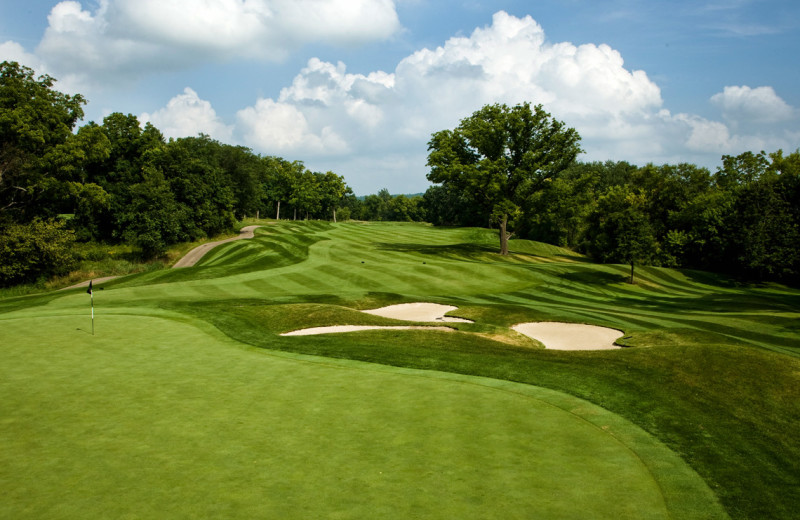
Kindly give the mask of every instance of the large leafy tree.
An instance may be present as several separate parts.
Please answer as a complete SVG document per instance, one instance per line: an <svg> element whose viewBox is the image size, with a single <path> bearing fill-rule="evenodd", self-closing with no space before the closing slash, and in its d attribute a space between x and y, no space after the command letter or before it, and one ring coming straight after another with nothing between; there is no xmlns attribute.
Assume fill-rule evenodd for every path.
<svg viewBox="0 0 800 520"><path fill-rule="evenodd" d="M281 158L275 157L266 157L262 159L267 174L262 181L262 188L266 200L273 203L276 210L276 220L280 220L281 202L288 202L292 199L293 187L296 178L300 176L305 171L305 167L301 161L290 162Z"/></svg>
<svg viewBox="0 0 800 520"><path fill-rule="evenodd" d="M733 201L731 211L726 220L729 256L737 262L741 273L758 280L775 280L796 283L800 280L800 212L797 207L800 202L800 153L796 152L784 157L781 150L769 155L770 163L766 168L759 167L758 175L748 175L746 170L738 176L745 179L733 188ZM736 159L739 164L752 159L752 154L743 154Z"/></svg>
<svg viewBox="0 0 800 520"><path fill-rule="evenodd" d="M295 178L292 187L292 193L289 202L295 209L295 221L297 209L305 213L306 221L311 214L321 209L322 199L322 194L318 176L307 169Z"/></svg>
<svg viewBox="0 0 800 520"><path fill-rule="evenodd" d="M528 102L511 107L504 104L487 105L461 121L454 130L443 130L433 134L428 146L428 165L432 169L426 178L432 182L453 188L465 194L488 211L499 225L500 252L503 256L508 254L508 224L519 211L519 207L526 196L543 188L546 182L570 165L581 151L579 145L580 137L577 131L554 119L538 105L532 108Z"/></svg>
<svg viewBox="0 0 800 520"><path fill-rule="evenodd" d="M36 216L50 216L53 197L63 195L63 184L69 180L60 177L59 165L74 167L76 162L68 156L82 154L77 149L81 143L72 133L74 126L83 116L84 99L81 95L70 96L54 89L55 79L46 75L35 77L33 70L18 63L5 61L0 64L0 219L7 221L29 221ZM69 140L75 141L67 146Z"/></svg>
<svg viewBox="0 0 800 520"><path fill-rule="evenodd" d="M328 170L325 174L317 174L318 181L320 185L322 205L326 212L332 214L333 221L336 222L336 212L338 207L346 193L348 188L343 177L336 174Z"/></svg>
<svg viewBox="0 0 800 520"><path fill-rule="evenodd" d="M617 262L629 264L631 268L629 282L634 284L634 265L639 262L648 263L657 253L657 244L651 224L646 214L647 198L643 193L635 191L628 186L613 186L599 199L597 207L590 217L590 230L591 242L589 247L594 257L604 262Z"/></svg>

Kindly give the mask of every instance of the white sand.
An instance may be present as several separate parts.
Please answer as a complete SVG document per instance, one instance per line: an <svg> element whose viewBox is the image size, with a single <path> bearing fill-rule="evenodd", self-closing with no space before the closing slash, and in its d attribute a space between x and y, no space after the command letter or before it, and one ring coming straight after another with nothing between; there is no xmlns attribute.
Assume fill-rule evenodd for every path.
<svg viewBox="0 0 800 520"><path fill-rule="evenodd" d="M473 323L469 320L445 316L446 313L457 309L457 307L432 303L409 303L389 306L371 310L361 311L366 313L393 319L405 321L426 322L450 322ZM444 327L402 326L345 325L340 326L316 327L288 332L280 335L285 336L312 335L370 330L406 330L415 329L449 331L451 332L455 329Z"/></svg>
<svg viewBox="0 0 800 520"><path fill-rule="evenodd" d="M429 322L437 321L448 322L471 323L473 321L460 318L450 317L445 316L446 313L456 310L458 307L431 303L408 303L389 306L371 310L361 311L366 313L393 319L406 321Z"/></svg>
<svg viewBox="0 0 800 520"><path fill-rule="evenodd" d="M355 325L342 325L340 326L316 327L293 331L281 334L281 336L299 336L349 332L369 330L384 330L388 329L393 330L408 330L415 329L430 330L447 331L451 332L455 330L448 327L403 326L373 326L367 325L363 326Z"/></svg>
<svg viewBox="0 0 800 520"><path fill-rule="evenodd" d="M621 331L603 327L583 324L552 322L535 322L514 325L512 329L541 342L547 349L568 350L598 350L615 349L621 348L613 343L625 334Z"/></svg>

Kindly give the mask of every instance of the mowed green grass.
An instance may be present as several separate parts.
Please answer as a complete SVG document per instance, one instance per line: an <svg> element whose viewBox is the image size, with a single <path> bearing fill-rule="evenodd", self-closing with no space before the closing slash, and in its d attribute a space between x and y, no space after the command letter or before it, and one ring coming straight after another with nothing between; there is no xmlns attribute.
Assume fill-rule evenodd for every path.
<svg viewBox="0 0 800 520"><path fill-rule="evenodd" d="M115 315L102 319L102 333L91 336L75 328L73 316L3 320L4 334L13 339L5 348L2 369L3 418L0 457L3 492L1 518L327 518L525 518L531 515L550 518L595 517L670 518L666 501L699 500L713 506L713 498L674 454L610 413L577 399L531 387L416 371L381 370L378 366L270 356L194 326L151 316Z"/></svg>
<svg viewBox="0 0 800 520"><path fill-rule="evenodd" d="M147 273L110 282L95 292L97 335L89 336L88 297L82 290L0 301L3 360L3 418L2 476L4 487L16 491L0 501L16 517L62 517L142 516L159 509L171 516L235 516L327 517L520 517L715 518L790 518L800 506L800 448L796 434L800 418L800 292L780 287L746 287L706 273L641 268L637 285L626 284L626 266L599 266L565 250L526 241L513 241L509 259L496 255L496 236L488 230L435 228L409 224L283 223L262 228L254 239L218 247L194 268ZM279 333L311 325L398 323L355 310L411 300L459 305L455 314L476 320L475 324L455 324L459 332L377 331L332 336L282 338ZM509 330L510 324L541 319L590 323L622 329L630 349L608 352L553 352ZM397 472L374 481L365 477L388 460ZM102 473L108 484L100 494L89 491Z"/></svg>

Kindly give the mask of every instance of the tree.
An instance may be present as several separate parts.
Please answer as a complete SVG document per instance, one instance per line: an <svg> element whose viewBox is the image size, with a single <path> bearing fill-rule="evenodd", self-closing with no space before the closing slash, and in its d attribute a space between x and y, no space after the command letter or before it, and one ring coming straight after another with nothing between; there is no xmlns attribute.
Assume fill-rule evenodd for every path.
<svg viewBox="0 0 800 520"><path fill-rule="evenodd" d="M241 219L248 215L256 215L264 198L263 185L261 181L265 176L265 170L260 157L252 152L249 148L222 144L214 141L216 148L216 162L225 173L232 190L235 203L234 212L237 219Z"/></svg>
<svg viewBox="0 0 800 520"><path fill-rule="evenodd" d="M336 223L336 214L337 208L347 191L347 186L344 181L344 178L330 171L323 174L318 174L318 180L320 185L321 195L321 202L326 211L332 213L333 222Z"/></svg>
<svg viewBox="0 0 800 520"><path fill-rule="evenodd" d="M177 204L168 184L161 172L152 168L147 168L143 173L143 181L130 186L130 201L117 217L121 224L122 238L140 248L142 254L146 259L165 254L168 245L187 238L181 234L181 230L186 226L189 220L183 207Z"/></svg>
<svg viewBox="0 0 800 520"><path fill-rule="evenodd" d="M280 158L274 157L267 157L263 159L269 174L265 177L263 189L266 199L275 203L276 209L276 220L280 220L281 203L289 201L292 197L294 181L305 169L303 163L299 161L290 162Z"/></svg>
<svg viewBox="0 0 800 520"><path fill-rule="evenodd" d="M206 136L175 139L149 154L148 163L162 172L169 185L175 200L189 217L188 238L195 239L204 236L212 236L233 229L235 218L233 210L235 201L230 179L218 163L220 145Z"/></svg>
<svg viewBox="0 0 800 520"><path fill-rule="evenodd" d="M300 175L295 178L292 187L292 194L289 202L295 207L295 221L296 219L296 211L298 208L306 214L305 219L308 220L310 214L319 210L321 206L322 199L318 176L309 170L305 169Z"/></svg>
<svg viewBox="0 0 800 520"><path fill-rule="evenodd" d="M0 286L9 286L15 284L35 281L40 278L66 274L75 264L73 249L75 240L73 232L65 228L64 222L60 220L43 220L36 218L30 222L23 224L14 223L5 227L0 235Z"/></svg>
<svg viewBox="0 0 800 520"><path fill-rule="evenodd" d="M450 186L440 185L431 185L424 194L421 203L421 208L428 222L438 226L462 226L473 227L485 225L489 220L489 215L485 210L473 202L471 196Z"/></svg>
<svg viewBox="0 0 800 520"><path fill-rule="evenodd" d="M549 182L542 189L529 196L522 207L523 211L520 228L523 237L566 247L576 247L584 233L588 214L592 211L596 203L595 188L599 178L592 165L577 163Z"/></svg>
<svg viewBox="0 0 800 520"><path fill-rule="evenodd" d="M34 71L15 62L3 61L0 65L0 220L27 221L42 215L43 206L53 201L47 198L48 194L60 192L63 179L46 167L48 156L54 148L65 143L73 137L72 131L75 125L83 116L84 99L81 95L72 96L64 94L54 89L55 79L46 75L34 77Z"/></svg>
<svg viewBox="0 0 800 520"><path fill-rule="evenodd" d="M729 255L736 262L741 273L756 279L795 282L800 279L800 214L797 207L800 197L800 154L796 152L785 158L780 150L770 155L771 164L762 170L758 176L736 185L733 194L732 209L726 220Z"/></svg>
<svg viewBox="0 0 800 520"><path fill-rule="evenodd" d="M565 127L564 123L555 120L538 105L532 108L529 103L509 107L504 104L487 105L461 121L457 129L435 132L428 144L428 166L432 169L426 178L432 182L452 187L467 194L488 211L499 225L500 254L508 255L508 225L525 197L543 188L546 182L570 165L581 151L579 145L580 137L575 129Z"/></svg>
<svg viewBox="0 0 800 520"><path fill-rule="evenodd" d="M92 139L99 140L94 134L98 131L105 135L104 142L108 148L103 155L95 154L89 158L81 174L82 182L94 183L100 186L110 196L105 204L92 206L92 213L84 213L88 208L78 208L82 213L81 223L91 223L90 228L78 229L81 238L88 237L94 239L109 240L120 239L124 233L124 224L120 216L129 213L128 206L133 203L129 187L144 181L144 167L150 153L164 145L164 137L150 122L142 129L137 117L131 114L113 113L104 118L102 127L90 122L87 126L96 129L91 132ZM79 135L85 130L82 128Z"/></svg>
<svg viewBox="0 0 800 520"><path fill-rule="evenodd" d="M722 188L729 189L739 185L745 185L758 180L764 173L769 165L766 153L762 151L756 154L749 151L736 156L726 155L722 156L722 167L717 170L715 182Z"/></svg>
<svg viewBox="0 0 800 520"><path fill-rule="evenodd" d="M604 262L617 262L629 264L631 267L629 283L634 284L634 267L637 262L647 262L655 255L657 246L652 227L645 212L646 198L643 194L634 192L629 186L615 186L599 199L597 207L591 216L590 231L591 242L590 249L595 257Z"/></svg>

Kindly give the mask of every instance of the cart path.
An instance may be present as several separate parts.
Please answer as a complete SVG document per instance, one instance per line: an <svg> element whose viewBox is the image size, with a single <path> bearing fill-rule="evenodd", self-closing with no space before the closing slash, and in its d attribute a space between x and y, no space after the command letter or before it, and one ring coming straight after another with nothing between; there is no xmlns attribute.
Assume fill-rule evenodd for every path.
<svg viewBox="0 0 800 520"><path fill-rule="evenodd" d="M255 225L242 228L238 236L218 241L206 243L196 247L190 251L173 265L173 268L177 268L190 267L196 264L208 251L221 244L242 239L249 239L254 237L254 230L262 226Z"/></svg>
<svg viewBox="0 0 800 520"><path fill-rule="evenodd" d="M221 244L237 240L254 238L254 230L262 226L258 225L253 225L242 228L238 236L213 242L209 242L196 247L190 251L174 264L171 268L181 268L194 266L202 257L215 247ZM83 287L87 287L91 280L86 280L77 284L64 288L64 290ZM114 279L120 276L109 276L105 277L93 279L93 281L100 283Z"/></svg>

